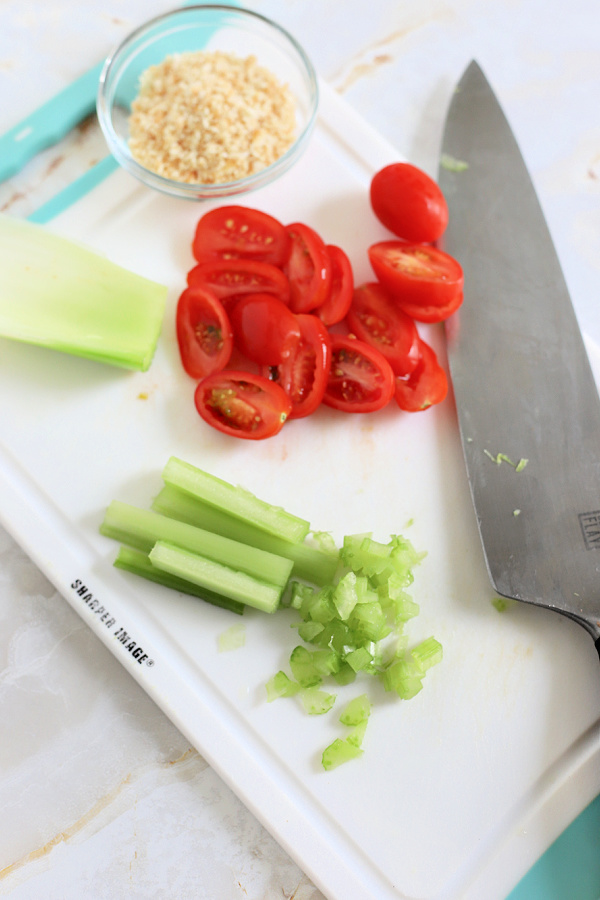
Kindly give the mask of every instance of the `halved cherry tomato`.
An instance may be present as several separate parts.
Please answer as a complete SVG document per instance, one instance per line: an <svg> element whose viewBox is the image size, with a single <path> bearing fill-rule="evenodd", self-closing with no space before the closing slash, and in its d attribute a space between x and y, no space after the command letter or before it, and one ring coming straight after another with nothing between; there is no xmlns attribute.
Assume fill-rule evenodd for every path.
<svg viewBox="0 0 600 900"><path fill-rule="evenodd" d="M226 434L252 440L260 440L276 434L280 431L291 412L291 401L280 386L260 375L241 371L229 370L215 373L200 381L195 392L195 403L198 413L209 425Z"/></svg>
<svg viewBox="0 0 600 900"><path fill-rule="evenodd" d="M322 402L327 383L331 360L331 338L324 323L313 314L298 314L295 318L300 328L301 336L300 341L294 345L293 349L280 364L268 370L268 376L282 387L293 403L290 418L301 418L312 414Z"/></svg>
<svg viewBox="0 0 600 900"><path fill-rule="evenodd" d="M369 248L368 253L370 262L377 277L398 304L404 307L448 307L462 294L463 284L463 273L460 264L453 257L434 247L426 244L417 244L391 240L376 243Z"/></svg>
<svg viewBox="0 0 600 900"><path fill-rule="evenodd" d="M394 374L390 365L378 350L366 343L350 336L337 335L332 335L332 357L328 381L323 400L326 405L347 412L358 413L375 411L383 408L393 398L395 389Z"/></svg>
<svg viewBox="0 0 600 900"><path fill-rule="evenodd" d="M220 259L246 258L265 262L281 267L287 259L290 241L283 224L273 217L257 209L231 205L214 209L202 216L197 225L192 246L193 255L199 263Z"/></svg>
<svg viewBox="0 0 600 900"><path fill-rule="evenodd" d="M176 331L182 364L186 372L192 377L198 379L206 376L225 367L231 355L233 344L232 330L228 317L221 303L210 291L199 288L188 288L183 291L178 301L176 313Z"/></svg>
<svg viewBox="0 0 600 900"><path fill-rule="evenodd" d="M448 207L444 196L438 185L423 171L408 163L394 163L377 172L371 181L370 192L371 205L375 214L384 226L397 236L410 242L429 243L436 241L445 231L449 216Z"/></svg>
<svg viewBox="0 0 600 900"><path fill-rule="evenodd" d="M324 323L328 327L342 321L346 315L351 304L354 281L352 266L346 252L336 245L326 245L326 249L330 258L332 267L332 276L329 297L314 311Z"/></svg>
<svg viewBox="0 0 600 900"><path fill-rule="evenodd" d="M436 305L426 306L402 302L401 307L404 312L418 322L427 323L435 323L445 321L462 305L463 299L462 292L455 296L451 302L442 306Z"/></svg>
<svg viewBox="0 0 600 900"><path fill-rule="evenodd" d="M301 223L293 223L287 227L287 233L291 240L290 252L284 270L289 280L291 293L289 305L294 313L305 313L317 308L327 299L331 288L332 268L331 260L321 237L310 227Z"/></svg>
<svg viewBox="0 0 600 900"><path fill-rule="evenodd" d="M289 282L281 269L269 263L251 260L231 259L199 264L190 270L187 277L188 286L199 286L210 289L225 304L229 299L253 293L269 293L275 295L285 303L289 303L290 291Z"/></svg>
<svg viewBox="0 0 600 900"><path fill-rule="evenodd" d="M440 365L434 350L421 339L420 344L421 357L415 369L407 376L403 378L396 378L395 399L401 409L411 412L421 411L444 400L448 390L448 381L445 371Z"/></svg>
<svg viewBox="0 0 600 900"><path fill-rule="evenodd" d="M369 282L358 287L353 294L352 304L347 316L347 322L351 332L357 337L379 350L389 363L395 375L406 375L414 369L419 359L419 335L414 320L392 301L387 292L378 282Z"/></svg>
<svg viewBox="0 0 600 900"><path fill-rule="evenodd" d="M231 310L230 319L233 330L235 343L239 350L249 359L261 365L276 366L292 353L295 346L300 341L301 331L296 317L286 304L273 295L258 293L239 298Z"/></svg>

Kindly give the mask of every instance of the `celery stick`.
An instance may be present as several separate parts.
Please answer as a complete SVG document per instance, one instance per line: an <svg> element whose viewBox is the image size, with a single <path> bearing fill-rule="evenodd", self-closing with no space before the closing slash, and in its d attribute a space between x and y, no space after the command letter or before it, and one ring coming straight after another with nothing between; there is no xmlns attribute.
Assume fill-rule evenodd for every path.
<svg viewBox="0 0 600 900"><path fill-rule="evenodd" d="M235 486L176 457L170 457L163 471L164 482L206 502L209 505L225 511L230 515L291 543L298 543L304 540L310 528L310 523L260 499L241 487Z"/></svg>
<svg viewBox="0 0 600 900"><path fill-rule="evenodd" d="M280 605L281 589L273 584L262 582L248 574L199 555L193 552L163 541L157 541L149 554L149 559L157 568L267 613L273 613Z"/></svg>
<svg viewBox="0 0 600 900"><path fill-rule="evenodd" d="M166 300L167 288L116 265L104 257L41 226L0 214L0 336L61 351L129 369L146 370L150 365L160 333Z"/></svg>
<svg viewBox="0 0 600 900"><path fill-rule="evenodd" d="M291 561L284 558L156 513L117 501L111 501L99 530L102 534L149 553L156 541L163 540L199 554L283 589L287 584L292 568Z"/></svg>
<svg viewBox="0 0 600 900"><path fill-rule="evenodd" d="M241 615L244 610L244 604L210 591L158 569L151 563L147 553L128 547L122 546L113 564L116 567L142 577L171 589L197 597L213 605L218 606Z"/></svg>
<svg viewBox="0 0 600 900"><path fill-rule="evenodd" d="M212 507L200 500L170 485L165 485L153 501L152 508L159 513L290 559L293 563L292 574L318 585L330 584L334 578L338 566L339 556L308 544L285 541L235 517L223 510Z"/></svg>

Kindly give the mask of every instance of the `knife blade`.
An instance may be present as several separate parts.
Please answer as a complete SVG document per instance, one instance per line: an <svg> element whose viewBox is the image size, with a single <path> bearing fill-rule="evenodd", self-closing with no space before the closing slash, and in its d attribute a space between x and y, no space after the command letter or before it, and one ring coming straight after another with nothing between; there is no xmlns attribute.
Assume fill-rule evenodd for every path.
<svg viewBox="0 0 600 900"><path fill-rule="evenodd" d="M552 609L573 619L589 631L600 654L600 402L592 371L561 267L535 189L508 121L479 65L474 60L466 69L450 101L443 137L438 180L449 206L449 223L441 245L464 267L464 304L446 324L448 357L467 472L487 568L493 587L501 595Z"/></svg>

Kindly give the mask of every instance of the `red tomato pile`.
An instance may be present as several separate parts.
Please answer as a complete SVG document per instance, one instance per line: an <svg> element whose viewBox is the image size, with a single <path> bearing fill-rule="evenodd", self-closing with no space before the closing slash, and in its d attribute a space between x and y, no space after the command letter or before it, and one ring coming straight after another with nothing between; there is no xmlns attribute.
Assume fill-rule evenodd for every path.
<svg viewBox="0 0 600 900"><path fill-rule="evenodd" d="M447 225L448 209L438 186L424 173L410 164L396 163L381 170L371 181L370 201L375 214L397 239L379 242L367 250L377 280L355 287L351 262L339 246L329 245L308 225L296 222L287 226L260 210L231 205L211 210L199 220L191 247L196 263L187 276L187 286L178 301L176 326L181 359L186 372L199 382L195 394L196 409L207 423L227 434L256 441L278 433L287 419L309 416L322 403L343 411L357 413L377 411L393 400L405 411L420 411L443 400L447 392L447 378L432 349L420 338L416 322L440 322L452 314L462 302L463 273L457 261L434 246Z"/></svg>

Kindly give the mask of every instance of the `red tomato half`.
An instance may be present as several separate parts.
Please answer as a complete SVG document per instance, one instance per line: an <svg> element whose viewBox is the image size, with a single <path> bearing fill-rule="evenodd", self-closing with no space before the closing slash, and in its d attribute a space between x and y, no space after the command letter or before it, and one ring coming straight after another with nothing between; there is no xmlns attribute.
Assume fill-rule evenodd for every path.
<svg viewBox="0 0 600 900"><path fill-rule="evenodd" d="M293 349L300 339L301 331L296 317L284 303L273 295L258 293L239 298L231 310L230 319L233 330L235 343L239 350L249 359L261 365L275 366L292 353Z"/></svg>
<svg viewBox="0 0 600 900"><path fill-rule="evenodd" d="M279 365L269 369L268 376L282 387L293 403L290 418L301 418L312 414L322 402L327 383L331 360L331 338L324 323L313 314L298 314L295 318L300 328L301 336L300 341L294 345L293 349Z"/></svg>
<svg viewBox="0 0 600 900"><path fill-rule="evenodd" d="M401 307L404 312L418 322L427 323L435 323L445 321L462 305L463 299L462 291L454 297L451 302L442 306L434 305L430 306L414 305L402 302Z"/></svg>
<svg viewBox="0 0 600 900"><path fill-rule="evenodd" d="M395 399L401 409L411 412L421 411L441 402L445 399L448 389L448 383L446 373L439 363L433 349L423 341L420 342L421 357L415 369L406 378L396 378Z"/></svg>
<svg viewBox="0 0 600 900"><path fill-rule="evenodd" d="M433 243L442 235L446 228L449 216L447 204L440 188L425 172L408 163L396 163L385 167L372 178L370 189L370 199L373 210L382 224L398 237L411 242Z"/></svg>
<svg viewBox="0 0 600 900"><path fill-rule="evenodd" d="M342 321L346 315L351 304L354 284L353 270L347 254L339 247L335 245L326 245L326 249L331 260L332 274L329 296L315 311L324 324L328 327Z"/></svg>
<svg viewBox="0 0 600 900"><path fill-rule="evenodd" d="M290 290L288 280L279 268L269 263L240 259L230 259L198 264L187 275L188 286L199 286L210 289L225 304L230 298L253 293L269 293L275 295L285 303L289 302Z"/></svg>
<svg viewBox="0 0 600 900"><path fill-rule="evenodd" d="M395 386L393 371L385 358L373 346L352 337L332 334L332 357L328 382L323 400L326 405L343 411L355 413L369 412L381 409L393 398Z"/></svg>
<svg viewBox="0 0 600 900"><path fill-rule="evenodd" d="M451 256L436 248L426 244L415 244L392 240L377 243L371 246L368 251L369 259L376 275L395 301L404 308L409 306L413 308L438 306L443 307L451 306L458 296L462 296L463 282L463 273L460 264Z"/></svg>
<svg viewBox="0 0 600 900"><path fill-rule="evenodd" d="M259 440L275 435L281 430L291 411L291 402L281 387L262 376L245 372L229 370L216 373L207 377L198 384L195 393L195 403L198 413L207 423L225 434L251 440Z"/></svg>
<svg viewBox="0 0 600 900"><path fill-rule="evenodd" d="M414 369L419 359L419 337L415 321L392 301L384 288L378 282L371 282L358 287L353 294L352 304L347 316L347 323L352 333L361 340L377 348L390 364L395 375L406 375Z"/></svg>
<svg viewBox="0 0 600 900"><path fill-rule="evenodd" d="M227 366L232 351L233 343L231 326L227 315L220 301L209 291L199 288L186 288L178 300L176 315L176 330L181 359L184 369L192 378L200 379Z"/></svg>
<svg viewBox="0 0 600 900"><path fill-rule="evenodd" d="M199 263L220 259L245 258L269 263L281 267L287 259L290 241L284 226L275 218L259 210L233 205L214 209L205 214L198 222L192 246L193 255Z"/></svg>
<svg viewBox="0 0 600 900"><path fill-rule="evenodd" d="M322 305L330 294L332 271L331 260L324 243L320 236L310 227L301 223L294 223L286 228L291 241L290 253L284 269L290 283L290 306L293 312L298 313L308 312Z"/></svg>

